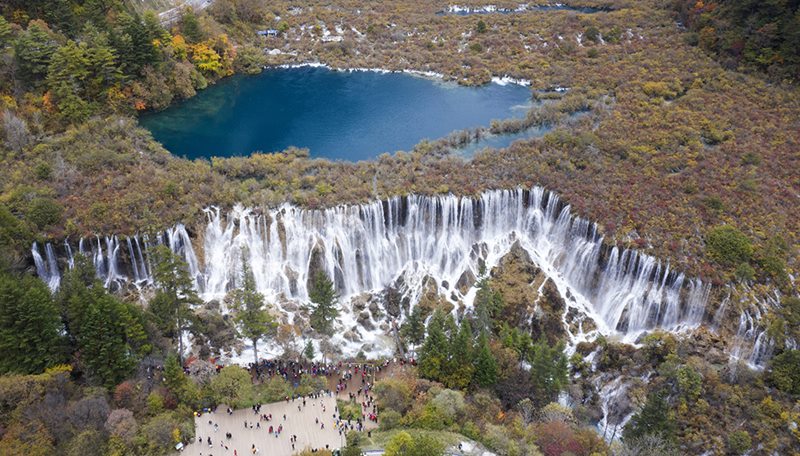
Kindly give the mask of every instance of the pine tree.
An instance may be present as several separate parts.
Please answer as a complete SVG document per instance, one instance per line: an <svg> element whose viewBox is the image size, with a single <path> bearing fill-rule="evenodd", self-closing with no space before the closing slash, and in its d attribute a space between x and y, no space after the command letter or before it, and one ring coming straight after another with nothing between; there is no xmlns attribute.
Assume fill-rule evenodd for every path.
<svg viewBox="0 0 800 456"><path fill-rule="evenodd" d="M121 301L108 292L96 276L94 267L90 260L82 255L75 255L73 268L66 272L56 295L56 301L60 306L64 325L71 342L71 347L78 355L90 378L107 387L113 386L130 373L138 355L146 353L151 350L144 327L143 317L140 311L132 305Z"/></svg>
<svg viewBox="0 0 800 456"><path fill-rule="evenodd" d="M468 318L462 320L459 330L450 336L449 358L447 364L445 383L449 388L465 389L470 384L474 372L473 359L473 355L474 351L472 330Z"/></svg>
<svg viewBox="0 0 800 456"><path fill-rule="evenodd" d="M89 75L85 83L84 91L88 99L94 101L99 101L104 99L109 89L118 85L122 78L122 73L118 66L116 51L110 46L107 34L98 30L92 26L87 26L84 31L86 38L87 46L86 53L90 70Z"/></svg>
<svg viewBox="0 0 800 456"><path fill-rule="evenodd" d="M111 388L128 375L135 364L132 347L128 343L124 304L111 295L98 283L91 291L85 314L80 330L80 334L77 339L80 359L87 369L90 377L99 381L104 387Z"/></svg>
<svg viewBox="0 0 800 456"><path fill-rule="evenodd" d="M420 345L424 341L425 335L425 325L422 316L422 310L421 306L415 306L403 324L400 331L402 336L406 339L406 341L416 347Z"/></svg>
<svg viewBox="0 0 800 456"><path fill-rule="evenodd" d="M306 344L303 351L303 356L309 361L313 361L315 354L314 348L312 343L309 339Z"/></svg>
<svg viewBox="0 0 800 456"><path fill-rule="evenodd" d="M180 365L177 356L171 353L166 358L164 364L164 379L165 385L178 399L182 403L192 407L196 405L199 399L199 389L184 372Z"/></svg>
<svg viewBox="0 0 800 456"><path fill-rule="evenodd" d="M338 297L331 281L324 273L317 273L314 279L311 290L309 290L309 297L314 306L310 318L310 324L318 333L330 336L333 332L333 323L339 312L336 306Z"/></svg>
<svg viewBox="0 0 800 456"><path fill-rule="evenodd" d="M494 357L491 351L487 334L484 330L478 339L478 343L473 380L476 385L480 387L491 387L497 382L498 368Z"/></svg>
<svg viewBox="0 0 800 456"><path fill-rule="evenodd" d="M563 347L560 343L552 347L549 346L545 338L541 338L532 348L531 363L531 378L533 385L533 398L537 406L542 406L555 400L560 392L566 387L568 380L568 365L566 357L563 352Z"/></svg>
<svg viewBox="0 0 800 456"><path fill-rule="evenodd" d="M148 30L138 17L132 16L126 13L123 13L118 16L117 21L118 26L115 33L112 37L112 43L119 53L119 57L122 71L126 74L132 76L137 76L145 66L155 63L157 59L157 54L153 42L154 37L150 35Z"/></svg>
<svg viewBox="0 0 800 456"><path fill-rule="evenodd" d="M252 341L254 350L254 361L258 365L258 354L257 343L260 338L274 335L277 328L277 323L266 307L264 301L264 296L256 291L255 279L247 264L243 262L243 287L232 291L230 295L231 301L231 308L236 312L235 317L236 322L239 326L239 331L242 336Z"/></svg>
<svg viewBox="0 0 800 456"><path fill-rule="evenodd" d="M441 380L448 357L448 352L449 346L447 337L444 330L446 318L441 310L437 309L430 320L427 331L427 336L419 354L419 362L418 367L420 376L433 380Z"/></svg>
<svg viewBox="0 0 800 456"><path fill-rule="evenodd" d="M19 36L15 43L15 57L18 63L18 67L21 73L21 78L27 82L32 84L43 78L47 73L51 58L57 49L57 45L54 39L52 39L46 25L40 21L32 21L27 30Z"/></svg>
<svg viewBox="0 0 800 456"><path fill-rule="evenodd" d="M158 290L150 303L150 309L163 331L177 341L178 349L178 355L182 360L183 348L182 332L187 329L193 318L191 307L201 302L195 291L193 281L189 274L188 267L185 261L172 252L167 246L159 245L153 251L152 256L154 264L153 271L154 280Z"/></svg>
<svg viewBox="0 0 800 456"><path fill-rule="evenodd" d="M63 340L61 333L61 324L58 311L44 282L30 276L16 277L6 274L0 274L0 355L0 374L11 373L38 373L53 365L64 361Z"/></svg>
<svg viewBox="0 0 800 456"><path fill-rule="evenodd" d="M90 74L90 63L87 53L85 43L78 44L70 40L63 46L59 47L53 55L49 66L46 80L48 89L51 93L61 115L67 122L81 122L90 116L92 112L91 106L84 98L84 85Z"/></svg>
<svg viewBox="0 0 800 456"><path fill-rule="evenodd" d="M74 258L73 267L65 272L55 296L55 300L60 309L63 321L72 346L73 351L77 350L77 341L84 318L87 312L87 306L90 300L89 289L97 279L95 269L91 259L78 253Z"/></svg>
<svg viewBox="0 0 800 456"><path fill-rule="evenodd" d="M203 40L203 35L197 17L191 8L186 8L183 12L180 22L180 26L183 36L185 36L190 43L197 43Z"/></svg>
<svg viewBox="0 0 800 456"><path fill-rule="evenodd" d="M487 279L482 279L478 284L478 290L475 297L474 304L476 318L475 319L475 328L478 332L487 331L491 332L495 330L493 319L500 314L504 305L502 295L498 292L492 289Z"/></svg>
<svg viewBox="0 0 800 456"><path fill-rule="evenodd" d="M665 440L669 441L674 438L675 428L675 422L664 392L658 391L649 394L645 404L641 410L631 418L630 422L626 425L623 434L623 439L626 441L638 439L646 435L658 435Z"/></svg>
<svg viewBox="0 0 800 456"><path fill-rule="evenodd" d="M11 35L12 35L12 30L10 25L6 19L0 14L0 50L4 48L9 44Z"/></svg>

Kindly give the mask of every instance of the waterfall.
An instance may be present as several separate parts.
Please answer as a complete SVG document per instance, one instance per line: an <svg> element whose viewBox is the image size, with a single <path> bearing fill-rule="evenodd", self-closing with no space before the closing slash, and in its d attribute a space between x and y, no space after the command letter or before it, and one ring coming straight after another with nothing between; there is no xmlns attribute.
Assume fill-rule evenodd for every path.
<svg viewBox="0 0 800 456"><path fill-rule="evenodd" d="M207 299L220 298L237 284L243 257L254 274L259 291L269 296L282 295L288 298L305 300L309 294L306 285L311 268L321 269L332 278L340 294L345 298L365 292L378 292L402 277L405 283L416 283L426 276L435 278L445 296L464 298L454 286L464 274L480 275L480 263L492 268L518 242L564 291L568 290L585 301L598 322L609 330L633 335L658 326L670 329L697 326L702 320L709 287L698 280L689 280L652 257L627 249L605 249L596 225L571 214L570 207L561 203L556 195L537 187L530 190L488 191L475 200L451 195L432 197L412 195L361 205L345 205L323 210L309 210L287 205L265 212L238 206L225 215L219 208L208 208L204 242L205 266L201 294Z"/></svg>
<svg viewBox="0 0 800 456"><path fill-rule="evenodd" d="M45 282L52 291L54 291L59 287L61 276L57 264L57 258L54 250L51 244L49 243L45 245L45 258L42 257L38 244L34 242L31 250L37 273L41 279Z"/></svg>
<svg viewBox="0 0 800 456"><path fill-rule="evenodd" d="M202 237L203 263L198 260L186 228L180 223L156 237L156 242L165 245L185 259L198 292L206 300L219 299L239 284L243 260L253 272L258 290L268 297L306 301L308 277L316 270L324 271L334 282L343 302L362 293L376 294L400 282L413 306L427 276L434 279L443 297L470 306L474 292L462 294L456 285L489 271L516 245L522 247L555 284L568 303L592 316L602 333L618 333L633 341L642 331L658 327L676 331L701 324L710 287L697 279L690 280L657 259L634 250L605 246L596 224L572 215L571 209L554 194L536 186L526 189L485 191L478 198L410 195L358 205L343 205L321 210L304 209L288 204L266 210L236 206L227 212L215 207L206 209L206 225ZM148 238L133 236L121 241L114 235L91 242L79 241L78 251L92 257L98 274L109 288L117 288L129 282L137 286L152 284ZM38 274L54 288L58 286L58 268L54 260L43 261L35 244L33 251Z"/></svg>

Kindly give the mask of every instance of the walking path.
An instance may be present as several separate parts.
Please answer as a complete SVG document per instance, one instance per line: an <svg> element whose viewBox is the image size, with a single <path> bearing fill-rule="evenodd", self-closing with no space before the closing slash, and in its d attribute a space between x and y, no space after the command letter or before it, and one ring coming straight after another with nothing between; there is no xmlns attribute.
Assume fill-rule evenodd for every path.
<svg viewBox="0 0 800 456"><path fill-rule="evenodd" d="M233 455L235 450L238 456L250 455L254 444L259 455L276 456L290 456L306 448L333 449L342 447L345 441L344 432L340 433L336 426L336 396L326 394L316 399L306 398L306 406L303 408L303 399L298 399L262 405L258 414L249 409L236 410L230 414L226 413L226 407L221 405L215 413L207 413L195 418L196 436L194 442L186 447L182 453L187 456L212 456ZM271 415L272 421L259 421L259 415ZM270 434L269 429L272 425L274 431L282 424L282 432ZM377 424L367 421L365 428L370 429L376 428ZM293 449L291 439L296 435L296 442ZM231 433L231 439L226 438L227 433ZM208 442L209 437L212 443L210 448ZM202 440L202 444L198 443L198 438Z"/></svg>
<svg viewBox="0 0 800 456"><path fill-rule="evenodd" d="M348 369L345 365L345 371L350 375L344 380L338 376L328 376L330 392L284 401L261 405L258 411L251 409L243 409L227 412L227 405L219 405L216 412L203 413L195 418L195 439L185 446L181 454L187 456L245 456L255 454L266 456L291 456L305 449L335 449L343 447L346 441L347 425L357 429L358 425L354 420L349 423L337 420L338 416L336 398L347 401L352 397L359 403L368 404L367 408L362 407L362 412L368 419L373 410L374 402L359 391L363 384L360 370ZM394 376L396 370L405 368L394 362L385 364L372 381L388 376ZM363 431L377 428L377 422L367 419L363 421ZM264 416L272 416L267 421ZM336 393L338 385L340 392Z"/></svg>

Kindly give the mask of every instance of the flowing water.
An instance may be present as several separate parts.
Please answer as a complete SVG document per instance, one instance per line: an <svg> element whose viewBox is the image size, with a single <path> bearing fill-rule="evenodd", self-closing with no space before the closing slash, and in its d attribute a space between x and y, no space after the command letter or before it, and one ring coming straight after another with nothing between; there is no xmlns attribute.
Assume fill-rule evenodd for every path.
<svg viewBox="0 0 800 456"><path fill-rule="evenodd" d="M185 259L201 295L205 300L218 299L241 283L241 266L246 261L254 274L257 288L274 302L305 302L308 298L307 279L314 270L324 271L332 278L343 303L365 293L378 297L387 287L402 283L401 291L412 305L418 301L428 277L434 279L440 295L470 305L475 289L462 293L457 285L490 270L516 245L523 248L553 282L569 307L593 318L602 334L616 334L631 342L643 331L657 327L673 330L692 328L702 323L709 287L697 279L690 279L656 259L636 251L607 246L593 223L572 215L569 206L562 203L556 195L536 186L530 190L487 191L475 199L450 195L433 197L413 195L358 205L344 205L322 210L307 210L287 204L269 211L238 206L227 212L214 208L206 209L207 223L194 246L184 225L178 225L151 240L142 236L86 239L79 242L76 250L93 258L97 271L108 287L117 288L132 284L143 286L153 283L147 251L156 243L166 244ZM38 273L53 289L59 285L58 255L69 255L75 249L64 246L59 253L48 243L42 253L38 244L32 247ZM343 326L349 329L357 317L343 304ZM584 339L584 334L569 334L573 340ZM73 260L67 257L60 263L69 265Z"/></svg>

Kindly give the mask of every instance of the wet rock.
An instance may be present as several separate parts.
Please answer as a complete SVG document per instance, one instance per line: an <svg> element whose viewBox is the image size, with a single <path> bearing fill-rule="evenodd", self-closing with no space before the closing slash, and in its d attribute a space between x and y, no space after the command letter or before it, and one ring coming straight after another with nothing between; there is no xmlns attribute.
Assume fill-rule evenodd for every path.
<svg viewBox="0 0 800 456"><path fill-rule="evenodd" d="M349 330L343 334L343 337L347 340L353 342L358 342L362 340L362 338L357 329L357 327L354 327Z"/></svg>
<svg viewBox="0 0 800 456"><path fill-rule="evenodd" d="M363 327L367 330L370 331L374 329L374 325L372 324L371 319L369 312L365 311L359 314L357 318L357 322Z"/></svg>
<svg viewBox="0 0 800 456"><path fill-rule="evenodd" d="M470 268L462 273L455 285L457 290L463 295L474 285L477 279L473 273Z"/></svg>
<svg viewBox="0 0 800 456"><path fill-rule="evenodd" d="M314 245L311 252L306 285L308 290L312 289L313 282L318 274L326 274L324 255L325 247L323 243L320 241Z"/></svg>
<svg viewBox="0 0 800 456"><path fill-rule="evenodd" d="M540 304L547 308L548 311L553 312L563 312L566 307L565 302L558 290L555 284L552 280L547 280L542 290L542 296L540 300Z"/></svg>
<svg viewBox="0 0 800 456"><path fill-rule="evenodd" d="M423 277L421 296L418 305L421 309L422 316L424 318L433 313L438 308L442 308L442 310L448 313L452 311L453 307L453 304L447 301L444 297L439 294L439 290L436 281L430 276Z"/></svg>
<svg viewBox="0 0 800 456"><path fill-rule="evenodd" d="M391 287L387 288L383 295L384 301L384 307L389 315L393 317L398 317L401 315L402 307L402 302L403 298L399 290L395 285Z"/></svg>
<svg viewBox="0 0 800 456"><path fill-rule="evenodd" d="M374 299L372 299L369 304L369 310L372 316L375 321L379 321L383 317L383 313L380 308L377 301Z"/></svg>
<svg viewBox="0 0 800 456"><path fill-rule="evenodd" d="M289 288L292 295L296 295L298 291L298 282L299 274L287 265L284 269L284 273L287 277L289 281Z"/></svg>
<svg viewBox="0 0 800 456"><path fill-rule="evenodd" d="M470 254L470 258L478 264L479 271L484 271L486 268L486 264L485 259L488 254L488 247L485 243L473 244Z"/></svg>
<svg viewBox="0 0 800 456"><path fill-rule="evenodd" d="M368 303L370 299L370 295L367 293L362 293L351 298L351 303L353 312L356 313L360 312L366 309Z"/></svg>
<svg viewBox="0 0 800 456"><path fill-rule="evenodd" d="M722 365L726 365L729 361L725 339L718 334L708 330L705 326L694 331L691 337L681 338L678 351L680 357L696 356L702 358L711 364Z"/></svg>
<svg viewBox="0 0 800 456"><path fill-rule="evenodd" d="M284 311L289 312L294 312L298 311L299 307L299 305L294 301L287 301L281 305L281 309Z"/></svg>

